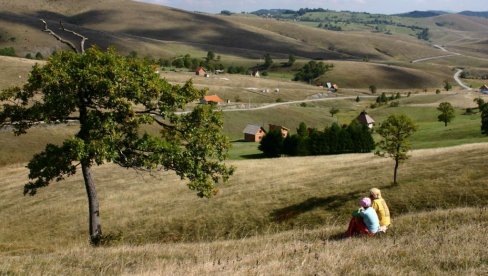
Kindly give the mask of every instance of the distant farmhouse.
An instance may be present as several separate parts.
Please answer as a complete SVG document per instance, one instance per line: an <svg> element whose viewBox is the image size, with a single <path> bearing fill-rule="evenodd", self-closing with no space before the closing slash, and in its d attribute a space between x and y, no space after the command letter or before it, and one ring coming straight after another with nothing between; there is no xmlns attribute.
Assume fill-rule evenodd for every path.
<svg viewBox="0 0 488 276"><path fill-rule="evenodd" d="M216 95L207 95L209 96L204 96L200 101L201 104L218 104L216 105L223 103L224 101L223 99Z"/></svg>
<svg viewBox="0 0 488 276"><path fill-rule="evenodd" d="M488 86L486 85L484 85L480 87L480 92L484 94L488 94Z"/></svg>
<svg viewBox="0 0 488 276"><path fill-rule="evenodd" d="M333 92L337 92L338 88L339 88L337 84L329 82L326 82L326 86L329 91Z"/></svg>
<svg viewBox="0 0 488 276"><path fill-rule="evenodd" d="M263 127L253 124L248 124L244 130L243 129L244 136L244 140L247 142L260 142L264 136L265 136L266 132Z"/></svg>
<svg viewBox="0 0 488 276"><path fill-rule="evenodd" d="M287 137L289 133L289 129L283 126L276 125L270 124L269 125L269 131L279 130L281 133L283 138L285 138Z"/></svg>
<svg viewBox="0 0 488 276"><path fill-rule="evenodd" d="M356 120L363 124L368 126L370 129L373 128L373 127L375 123L374 119L370 116L364 111L362 111L358 117L357 116Z"/></svg>
<svg viewBox="0 0 488 276"><path fill-rule="evenodd" d="M198 67L195 72L195 74L201 76L205 76L206 72L204 68L202 67Z"/></svg>

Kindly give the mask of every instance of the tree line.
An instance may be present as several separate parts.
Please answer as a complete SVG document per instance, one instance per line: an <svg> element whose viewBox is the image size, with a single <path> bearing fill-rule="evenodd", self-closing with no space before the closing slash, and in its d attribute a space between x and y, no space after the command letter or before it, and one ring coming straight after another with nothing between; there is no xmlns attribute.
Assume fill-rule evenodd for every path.
<svg viewBox="0 0 488 276"><path fill-rule="evenodd" d="M330 154L359 153L371 152L375 147L371 131L366 125L362 124L354 119L349 125L340 126L336 123L324 128L324 130L319 130L315 128L308 128L304 122L300 123L296 134L288 135L285 139L280 130L269 131L261 141L258 149L262 151L264 156L269 157L278 157L283 155L294 156L326 155Z"/></svg>

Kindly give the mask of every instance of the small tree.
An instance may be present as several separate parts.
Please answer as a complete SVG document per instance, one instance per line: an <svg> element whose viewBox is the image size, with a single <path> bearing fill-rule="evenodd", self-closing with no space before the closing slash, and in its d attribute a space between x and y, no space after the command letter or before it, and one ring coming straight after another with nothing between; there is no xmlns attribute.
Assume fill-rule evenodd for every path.
<svg viewBox="0 0 488 276"><path fill-rule="evenodd" d="M447 92L448 91L452 89L452 87L451 83L447 80L445 80L444 83L444 88Z"/></svg>
<svg viewBox="0 0 488 276"><path fill-rule="evenodd" d="M296 62L296 58L293 54L289 54L287 65L287 66L291 66Z"/></svg>
<svg viewBox="0 0 488 276"><path fill-rule="evenodd" d="M72 48L76 52L59 52L51 56L45 66L34 65L27 84L0 92L0 102L5 101L0 111L0 127L10 126L16 135L24 134L31 127L39 123L61 123L76 119L79 123L79 132L59 145L48 144L43 152L36 154L28 164L30 182L24 186L24 194L35 195L38 189L47 186L54 180L58 181L77 173L77 168L81 167L88 199L90 242L97 246L102 238L99 204L91 167L109 162L128 168L147 170L158 168L173 170L183 179L190 179L189 188L196 191L199 197L211 197L220 179L226 180L234 171L223 164L229 144L228 139L221 132L223 124L220 113L214 112L210 105L199 106L190 113L181 115L174 114L177 110L205 95L207 91L195 89L190 80L184 86L172 85L155 73L152 66L134 57L127 58L116 54L113 49L103 52L95 48L84 51L85 37L65 29L61 24L62 30L73 33L82 38L80 49L52 32L45 23L45 30ZM148 125L160 125L159 135L149 134L143 130Z"/></svg>
<svg viewBox="0 0 488 276"><path fill-rule="evenodd" d="M418 129L410 118L405 115L390 115L376 130L382 139L377 144L377 150L375 151L375 155L392 158L395 162L394 171L393 184L397 184L397 171L400 163L408 158L407 152L410 150L411 146L408 140L408 138Z"/></svg>
<svg viewBox="0 0 488 276"><path fill-rule="evenodd" d="M358 95L355 100L356 102L360 102L360 97Z"/></svg>
<svg viewBox="0 0 488 276"><path fill-rule="evenodd" d="M270 54L268 52L266 55L265 53L264 60L264 65L262 65L266 68L272 67L271 66L273 63L273 61Z"/></svg>
<svg viewBox="0 0 488 276"><path fill-rule="evenodd" d="M371 85L370 84L369 89L372 94L376 94L377 90L377 87L375 85Z"/></svg>
<svg viewBox="0 0 488 276"><path fill-rule="evenodd" d="M213 51L209 51L207 52L207 56L206 58L207 62L213 61L215 58L215 53Z"/></svg>
<svg viewBox="0 0 488 276"><path fill-rule="evenodd" d="M455 111L452 105L448 102L443 102L438 105L437 110L441 112L442 113L438 115L438 121L444 122L445 124L445 126L454 119L455 115Z"/></svg>
<svg viewBox="0 0 488 276"><path fill-rule="evenodd" d="M335 107L332 107L329 112L330 112L331 116L334 117L334 115L338 113L339 111L339 109Z"/></svg>

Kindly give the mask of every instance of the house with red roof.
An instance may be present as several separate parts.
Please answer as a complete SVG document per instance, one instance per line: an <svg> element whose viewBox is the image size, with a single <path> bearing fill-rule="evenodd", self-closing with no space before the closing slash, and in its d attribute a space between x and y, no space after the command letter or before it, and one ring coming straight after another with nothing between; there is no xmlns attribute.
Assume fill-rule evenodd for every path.
<svg viewBox="0 0 488 276"><path fill-rule="evenodd" d="M224 100L218 96L216 95L206 95L208 96L204 96L200 101L201 104L220 104L224 102Z"/></svg>
<svg viewBox="0 0 488 276"><path fill-rule="evenodd" d="M204 68L202 67L198 67L195 72L196 75L205 76L206 72Z"/></svg>

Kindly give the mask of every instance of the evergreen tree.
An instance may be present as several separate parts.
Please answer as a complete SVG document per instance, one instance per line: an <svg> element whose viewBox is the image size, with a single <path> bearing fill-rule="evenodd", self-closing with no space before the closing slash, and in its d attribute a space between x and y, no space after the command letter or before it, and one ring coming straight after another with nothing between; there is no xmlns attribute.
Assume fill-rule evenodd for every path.
<svg viewBox="0 0 488 276"><path fill-rule="evenodd" d="M262 139L258 148L267 157L280 157L283 152L283 145L284 139L282 135L280 130L272 130L267 133Z"/></svg>

